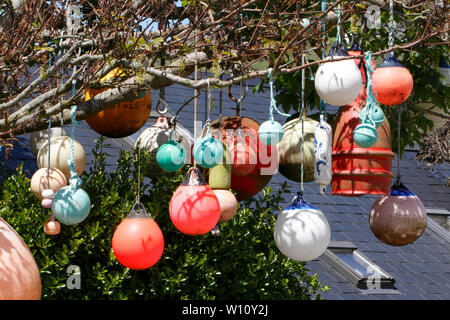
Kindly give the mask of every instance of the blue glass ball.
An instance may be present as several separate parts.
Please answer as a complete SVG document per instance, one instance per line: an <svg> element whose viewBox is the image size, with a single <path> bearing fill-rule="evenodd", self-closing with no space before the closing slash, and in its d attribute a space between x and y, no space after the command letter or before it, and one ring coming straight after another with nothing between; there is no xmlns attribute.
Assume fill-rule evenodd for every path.
<svg viewBox="0 0 450 320"><path fill-rule="evenodd" d="M164 170L170 172L174 172L183 167L186 162L186 152L182 145L175 141L169 141L162 145L158 150L156 157L157 162L160 167Z"/></svg>
<svg viewBox="0 0 450 320"><path fill-rule="evenodd" d="M211 134L207 134L202 138L198 139L193 148L193 157L196 163L200 166L207 168L211 168L222 162L223 156L223 144L211 136Z"/></svg>
<svg viewBox="0 0 450 320"><path fill-rule="evenodd" d="M369 124L365 123L366 124L361 124L356 127L353 133L353 137L356 144L361 147L364 148L368 148L376 144L378 137L377 129L373 126Z"/></svg>
<svg viewBox="0 0 450 320"><path fill-rule="evenodd" d="M90 211L91 202L88 194L82 189L78 189L73 193L70 185L65 187L64 187L57 191L53 199L52 208L55 218L60 222L67 225L72 225L77 224L81 222L86 219Z"/></svg>
<svg viewBox="0 0 450 320"><path fill-rule="evenodd" d="M267 145L274 146L272 145L277 145L281 140L284 134L283 126L278 122L271 120L270 120L263 122L258 131L258 133L259 137L262 142Z"/></svg>
<svg viewBox="0 0 450 320"><path fill-rule="evenodd" d="M375 124L376 128L378 128L381 126L385 119L384 113L380 107L378 106L374 106L370 109L368 117L372 119L372 120ZM366 106L360 111L359 115L359 119L361 123L364 123L364 121L368 112L368 107Z"/></svg>

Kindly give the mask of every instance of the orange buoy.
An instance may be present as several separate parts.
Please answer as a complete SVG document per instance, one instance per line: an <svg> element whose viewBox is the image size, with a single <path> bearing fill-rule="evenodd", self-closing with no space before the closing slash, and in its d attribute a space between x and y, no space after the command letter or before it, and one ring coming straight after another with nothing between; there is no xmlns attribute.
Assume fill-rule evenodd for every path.
<svg viewBox="0 0 450 320"><path fill-rule="evenodd" d="M138 131L146 123L151 111L151 98L149 93L145 93L134 100L120 103L101 111L95 115L88 118L86 120L90 127L99 134L112 138L117 138L126 137ZM125 76L122 70L118 68L114 69L99 81L101 82L108 81L120 76ZM91 98L108 89L97 89L89 88L86 93L86 101L90 100Z"/></svg>
<svg viewBox="0 0 450 320"><path fill-rule="evenodd" d="M164 249L164 238L160 228L157 224L146 211L144 207L141 203L136 203L128 216L117 226L112 239L112 248L115 256L122 265L133 270L143 270L151 267L157 263L162 256Z"/></svg>
<svg viewBox="0 0 450 320"><path fill-rule="evenodd" d="M406 101L412 92L413 86L413 79L411 74L408 69L404 67L392 53L389 53L384 62L372 73L372 90L375 97L379 103L390 106L400 104Z"/></svg>
<svg viewBox="0 0 450 320"><path fill-rule="evenodd" d="M40 300L41 296L41 281L39 269L33 256L28 247L20 236L7 222L0 218L0 300Z"/></svg>

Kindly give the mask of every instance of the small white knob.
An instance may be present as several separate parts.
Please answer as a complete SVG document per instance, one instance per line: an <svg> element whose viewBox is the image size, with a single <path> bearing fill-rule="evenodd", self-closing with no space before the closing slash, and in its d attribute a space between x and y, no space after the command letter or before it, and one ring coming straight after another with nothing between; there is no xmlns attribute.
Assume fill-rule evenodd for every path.
<svg viewBox="0 0 450 320"><path fill-rule="evenodd" d="M42 196L44 199L48 199L53 198L54 194L54 193L52 189L46 189L42 191Z"/></svg>

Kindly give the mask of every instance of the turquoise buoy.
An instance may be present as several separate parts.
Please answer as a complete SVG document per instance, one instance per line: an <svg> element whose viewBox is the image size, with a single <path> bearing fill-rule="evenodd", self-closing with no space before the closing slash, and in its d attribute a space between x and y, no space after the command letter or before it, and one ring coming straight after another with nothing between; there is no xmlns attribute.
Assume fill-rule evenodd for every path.
<svg viewBox="0 0 450 320"><path fill-rule="evenodd" d="M370 118L374 123L376 128L378 128L381 126L385 119L384 113L380 107L375 105L373 105L369 112L369 115L367 115L368 111L368 107L367 106L362 109L359 114L359 119L361 123L365 123L365 121L366 117L370 117Z"/></svg>
<svg viewBox="0 0 450 320"><path fill-rule="evenodd" d="M198 139L193 148L193 157L196 163L200 166L206 168L211 168L215 166L221 162L223 157L223 146L221 142L212 137L212 135L208 133L202 138Z"/></svg>
<svg viewBox="0 0 450 320"><path fill-rule="evenodd" d="M281 140L284 134L284 131L282 125L278 122L272 120L268 120L261 124L260 129L259 127L258 133L260 140L266 145L271 145L269 146L277 145Z"/></svg>
<svg viewBox="0 0 450 320"><path fill-rule="evenodd" d="M378 137L377 129L373 126L371 124L365 123L357 126L353 132L353 136L355 143L359 146L363 148L368 148L376 144Z"/></svg>
<svg viewBox="0 0 450 320"><path fill-rule="evenodd" d="M175 141L169 141L162 145L158 150L156 157L157 162L160 167L164 170L170 172L174 172L181 168L185 165L186 161L186 152L182 145Z"/></svg>
<svg viewBox="0 0 450 320"><path fill-rule="evenodd" d="M73 193L70 185L58 190L53 198L52 207L53 212L56 219L60 222L67 225L72 225L77 224L81 222L86 219L89 213L91 204L89 196L83 189L78 189Z"/></svg>

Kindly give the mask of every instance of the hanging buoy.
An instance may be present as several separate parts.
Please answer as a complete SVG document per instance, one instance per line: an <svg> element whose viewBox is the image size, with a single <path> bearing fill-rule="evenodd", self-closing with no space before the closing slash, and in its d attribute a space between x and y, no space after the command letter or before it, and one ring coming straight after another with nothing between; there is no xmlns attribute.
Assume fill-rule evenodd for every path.
<svg viewBox="0 0 450 320"><path fill-rule="evenodd" d="M151 99L150 94L144 92L135 99L131 101L123 102L112 106L86 119L86 121L93 130L102 135L112 138L119 138L126 137L135 133L146 123L151 111ZM125 76L123 69L115 68L99 81L102 82ZM96 95L108 89L95 89L91 88L87 90L85 100L88 101Z"/></svg>
<svg viewBox="0 0 450 320"><path fill-rule="evenodd" d="M178 127L173 128L166 117L160 116L156 121L155 125L148 128L143 131L136 140L134 147L148 150L151 155L151 160L147 167L146 176L153 178L161 176L164 172L162 168L158 164L156 159L159 148L170 140L171 135L173 135L175 141L181 144L184 149L184 153L187 155L190 150L191 146L189 139Z"/></svg>
<svg viewBox="0 0 450 320"><path fill-rule="evenodd" d="M54 216L58 220L62 223L68 225L72 225L77 224L85 220L89 214L91 204L89 196L84 190L80 188L73 190L71 185L59 189L55 195L53 199L52 208Z"/></svg>
<svg viewBox="0 0 450 320"><path fill-rule="evenodd" d="M317 258L327 249L330 239L330 230L328 222L323 213L315 207L305 201L300 192L292 204L286 208L278 215L275 226L274 233L275 242L279 250L286 256L291 259L298 261L310 261Z"/></svg>
<svg viewBox="0 0 450 320"><path fill-rule="evenodd" d="M33 193L39 200L43 200L42 192L47 189L51 189L54 192L56 192L63 187L67 185L68 182L65 175L60 170L53 168L47 169L49 168L41 168L36 171L33 175L30 182L31 189ZM47 183L50 182L50 184Z"/></svg>
<svg viewBox="0 0 450 320"><path fill-rule="evenodd" d="M283 127L284 131L284 134L283 138L278 145L279 161L279 172L285 177L294 181L300 182L301 178L300 169L301 168L302 150L301 146L302 140L302 123L301 118L294 118L286 123ZM315 164L314 153L314 131L319 122L305 116L304 121L304 155L303 159L304 171L304 182L309 182L314 180L314 168Z"/></svg>
<svg viewBox="0 0 450 320"><path fill-rule="evenodd" d="M207 168L211 168L215 166L221 162L223 157L223 147L221 143L217 139L213 138L211 134L207 133L204 137L198 139L194 145L193 150L193 157L196 163L200 166Z"/></svg>
<svg viewBox="0 0 450 320"><path fill-rule="evenodd" d="M346 105L356 99L362 88L363 83L361 74L353 60L342 60L339 61L323 63L319 68L315 76L315 88L317 93L322 100L331 105L340 106ZM349 56L347 50L343 44L339 46L337 42L335 41L326 60L331 60L335 57Z"/></svg>
<svg viewBox="0 0 450 320"><path fill-rule="evenodd" d="M223 150L223 158L221 162L214 167L210 169L208 176L208 182L209 186L213 189L224 189L228 190L231 186L231 157L230 152L226 143L222 142Z"/></svg>
<svg viewBox="0 0 450 320"><path fill-rule="evenodd" d="M43 144L48 141L48 130L41 130L43 131L32 132L30 135L30 145L32 152L36 155L37 155ZM58 128L54 127L52 128L51 129L51 137L63 136L67 136L63 128L62 127Z"/></svg>
<svg viewBox="0 0 450 320"><path fill-rule="evenodd" d="M61 226L59 222L54 220L49 220L51 221L47 221L44 225L44 233L48 235L58 235L61 231Z"/></svg>
<svg viewBox="0 0 450 320"><path fill-rule="evenodd" d="M332 175L332 130L330 126L324 119L322 113L320 116L320 121L317 125L314 131L314 157L315 161L314 172L314 178L317 184L319 184L321 194L325 194L326 187L331 183Z"/></svg>
<svg viewBox="0 0 450 320"><path fill-rule="evenodd" d="M384 61L372 74L372 89L375 97L379 103L390 106L400 104L406 101L412 92L413 86L413 79L411 74L408 69L403 66L394 55L391 51Z"/></svg>
<svg viewBox="0 0 450 320"><path fill-rule="evenodd" d="M68 161L71 155L71 138L68 136L62 136L58 137L52 137L50 141L50 151L51 155L50 162L50 166L48 163L48 158L49 146L48 141L43 144L37 156L37 163L39 168L55 168L63 172L63 173L68 181L71 177ZM86 163L86 155L84 149L78 141L74 140L74 161L75 171L80 177L84 170Z"/></svg>
<svg viewBox="0 0 450 320"><path fill-rule="evenodd" d="M371 147L377 143L378 137L378 133L375 126L374 125L364 124L359 124L355 129L353 133L353 138L356 144L361 147L363 148L367 148Z"/></svg>
<svg viewBox="0 0 450 320"><path fill-rule="evenodd" d="M220 217L220 204L215 194L203 178L199 170L193 167L188 172L182 184L176 190L170 202L169 209L171 220L176 228L183 233L190 235L200 235L205 234L212 230L217 223Z"/></svg>
<svg viewBox="0 0 450 320"><path fill-rule="evenodd" d="M6 222L0 216L0 300L39 300L41 297L41 281L39 269L31 252L26 244L15 230Z"/></svg>
<svg viewBox="0 0 450 320"><path fill-rule="evenodd" d="M222 189L214 189L213 191L217 198L219 202L220 210L220 215L219 222L222 222L227 221L232 219L235 214L237 210L237 205L238 207L237 201L233 193L228 190Z"/></svg>
<svg viewBox="0 0 450 320"><path fill-rule="evenodd" d="M157 162L160 167L164 170L170 172L174 172L178 170L184 166L186 162L186 152L182 145L175 141L168 141L159 148L156 155Z"/></svg>
<svg viewBox="0 0 450 320"><path fill-rule="evenodd" d="M41 204L43 208L47 209L51 209L52 207L52 200L54 196L54 191L51 189L46 189L42 191L42 199Z"/></svg>
<svg viewBox="0 0 450 320"><path fill-rule="evenodd" d="M427 223L427 216L426 211L421 201L415 194L410 191L401 183L395 183L392 187L389 195L385 195L378 198L372 206L369 217L369 224L372 231L377 238L384 243L394 246L401 246L409 244L415 241L424 233Z"/></svg>
<svg viewBox="0 0 450 320"><path fill-rule="evenodd" d="M381 126L385 119L384 113L380 107L374 105L369 109L367 106L362 109L359 114L359 119L361 123L364 123L366 118L368 117L372 120L375 125L376 128L379 128Z"/></svg>
<svg viewBox="0 0 450 320"><path fill-rule="evenodd" d="M269 120L262 123L258 131L258 134L260 139L263 143L267 145L274 146L278 144L281 141L284 134L284 131L282 126L279 122L271 120Z"/></svg>
<svg viewBox="0 0 450 320"><path fill-rule="evenodd" d="M259 138L258 133L260 126L258 122L251 118L235 116L222 117L222 120L217 119L211 123L211 132L216 137L221 137L229 148L237 141L239 130L243 130L245 139L244 142L257 153L257 163L253 172L245 176L231 175L231 188L235 193L238 201L247 199L259 193L270 181L277 168L278 155L276 146L268 146L262 143ZM219 126L221 122L222 135L219 135Z"/></svg>
<svg viewBox="0 0 450 320"><path fill-rule="evenodd" d="M158 262L162 256L164 249L164 237L158 225L147 212L141 203L136 203L127 217L117 226L112 239L112 248L115 256L120 263L125 267L135 270L142 270L150 268Z"/></svg>

